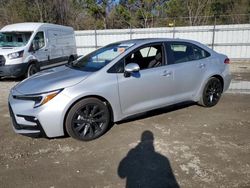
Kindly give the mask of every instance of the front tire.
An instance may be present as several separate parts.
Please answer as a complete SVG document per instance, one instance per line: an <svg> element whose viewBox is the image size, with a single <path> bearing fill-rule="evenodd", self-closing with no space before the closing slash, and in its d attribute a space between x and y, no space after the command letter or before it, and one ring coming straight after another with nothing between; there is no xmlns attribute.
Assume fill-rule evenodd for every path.
<svg viewBox="0 0 250 188"><path fill-rule="evenodd" d="M110 113L108 108L106 104L98 99L94 98L89 98L78 101L72 108L71 108L66 118L65 126L66 128L67 133L72 137L79 140L83 141L87 141L95 139L99 137L105 133L108 129L110 125Z"/></svg>
<svg viewBox="0 0 250 188"><path fill-rule="evenodd" d="M29 77L33 75L38 72L39 72L39 68L33 63L29 65L27 70L26 77Z"/></svg>
<svg viewBox="0 0 250 188"><path fill-rule="evenodd" d="M216 105L220 99L221 95L223 91L222 85L221 81L217 78L213 77L211 77L206 84L204 88L203 93L199 102L200 105L207 107L211 107Z"/></svg>
<svg viewBox="0 0 250 188"><path fill-rule="evenodd" d="M70 56L68 60L68 64L70 64L74 61L74 57L72 56Z"/></svg>

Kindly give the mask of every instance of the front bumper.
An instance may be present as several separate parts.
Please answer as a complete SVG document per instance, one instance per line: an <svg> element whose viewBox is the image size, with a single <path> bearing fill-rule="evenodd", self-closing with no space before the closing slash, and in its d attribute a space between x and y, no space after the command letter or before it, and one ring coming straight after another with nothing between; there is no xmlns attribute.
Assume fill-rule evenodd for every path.
<svg viewBox="0 0 250 188"><path fill-rule="evenodd" d="M13 128L16 133L33 137L58 137L64 135L64 118L68 108L70 101L69 97L61 93L57 95L57 96L47 103L39 107L34 108L34 101L16 99L12 97L13 89L9 97L9 108L10 114L12 121Z"/></svg>
<svg viewBox="0 0 250 188"><path fill-rule="evenodd" d="M34 123L32 126L31 124L27 125L17 123L15 116L11 107L9 103L9 109L10 115L12 122L13 127L16 132L18 133L26 136L38 138L39 137L47 137L38 119L33 116L28 116L16 115L19 117L24 118L24 120Z"/></svg>
<svg viewBox="0 0 250 188"><path fill-rule="evenodd" d="M28 66L28 63L19 63L21 64L7 65L0 66L0 77L17 77L21 76L25 74Z"/></svg>

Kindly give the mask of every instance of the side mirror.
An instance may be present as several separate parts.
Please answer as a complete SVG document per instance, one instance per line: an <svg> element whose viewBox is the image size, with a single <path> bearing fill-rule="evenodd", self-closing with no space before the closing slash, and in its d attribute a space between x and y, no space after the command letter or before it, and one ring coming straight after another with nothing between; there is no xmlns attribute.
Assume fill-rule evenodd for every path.
<svg viewBox="0 0 250 188"><path fill-rule="evenodd" d="M140 69L139 65L135 63L130 63L126 65L125 68L124 76L127 77L128 77L133 73L138 72Z"/></svg>

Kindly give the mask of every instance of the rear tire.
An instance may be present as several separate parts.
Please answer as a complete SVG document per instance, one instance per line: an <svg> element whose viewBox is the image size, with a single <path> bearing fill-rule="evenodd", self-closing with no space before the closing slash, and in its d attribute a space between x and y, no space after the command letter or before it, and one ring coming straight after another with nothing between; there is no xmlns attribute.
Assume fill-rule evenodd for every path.
<svg viewBox="0 0 250 188"><path fill-rule="evenodd" d="M207 107L211 107L216 105L220 99L221 95L223 90L221 81L217 78L213 77L211 77L206 84L203 91L200 101L198 103L203 106Z"/></svg>
<svg viewBox="0 0 250 188"><path fill-rule="evenodd" d="M84 141L89 141L97 138L104 134L108 129L110 125L110 113L107 105L103 102L98 99L94 98L89 98L78 101L72 108L71 108L66 118L65 127L68 134L72 137L79 140Z"/></svg>
<svg viewBox="0 0 250 188"><path fill-rule="evenodd" d="M33 63L29 65L27 71L26 76L27 78L33 75L38 72L39 72L39 68Z"/></svg>

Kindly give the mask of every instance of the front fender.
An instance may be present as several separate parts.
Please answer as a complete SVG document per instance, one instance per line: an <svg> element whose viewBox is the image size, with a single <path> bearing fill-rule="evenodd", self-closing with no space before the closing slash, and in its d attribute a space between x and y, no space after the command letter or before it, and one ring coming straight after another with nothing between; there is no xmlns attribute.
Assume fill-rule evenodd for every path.
<svg viewBox="0 0 250 188"><path fill-rule="evenodd" d="M112 109L113 113L113 120L114 122L118 121L122 119L123 115L121 111L119 95L118 88L117 80L117 76L112 74L108 74L105 78L105 76L100 80L96 80L94 75L89 76L87 79L76 85L64 89L63 93L71 98L70 102L67 106L68 109L77 101L83 98L90 97L95 97L103 99L107 101ZM95 84L98 82L102 82L102 84ZM100 77L97 74L98 78Z"/></svg>
<svg viewBox="0 0 250 188"><path fill-rule="evenodd" d="M31 54L29 55L25 58L23 62L29 63L32 62L37 62L37 60L35 56Z"/></svg>

